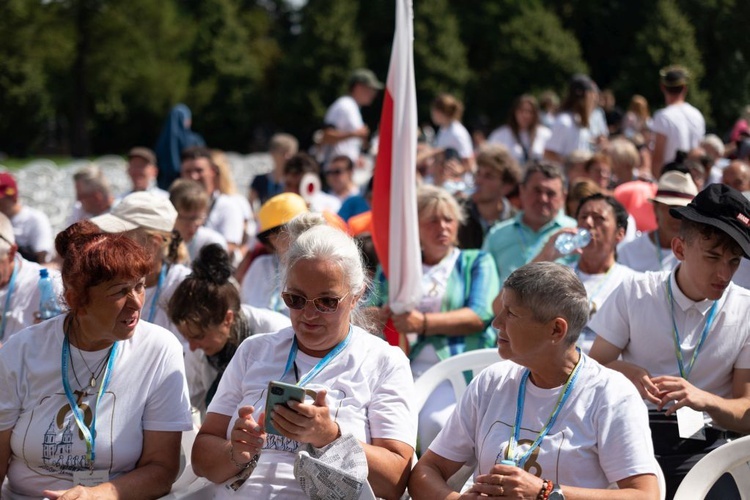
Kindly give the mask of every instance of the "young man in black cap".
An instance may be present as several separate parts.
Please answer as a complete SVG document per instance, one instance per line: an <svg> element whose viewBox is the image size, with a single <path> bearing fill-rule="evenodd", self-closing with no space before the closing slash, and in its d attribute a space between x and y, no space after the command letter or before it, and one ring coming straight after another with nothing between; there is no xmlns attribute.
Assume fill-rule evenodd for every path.
<svg viewBox="0 0 750 500"><path fill-rule="evenodd" d="M705 120L700 111L685 101L688 89L689 72L682 66L667 66L660 71L661 89L667 106L655 113L652 126L655 137L652 153L652 167L655 177L659 177L662 166L675 160L676 154L678 150L687 152L698 146L705 134Z"/></svg>
<svg viewBox="0 0 750 500"><path fill-rule="evenodd" d="M748 319L750 291L731 282L742 258L750 258L750 202L738 191L724 185L712 184L685 206L670 208L671 215L681 220L680 234L672 240L672 250L680 263L672 272L650 273L624 281L588 325L598 335L590 352L592 358L626 375L636 386L651 410L650 418L656 456L665 474L669 498L673 495L682 478L701 457L738 433L750 433L750 323ZM720 498L732 498L723 489ZM720 480L712 491L725 486ZM726 486L731 489L735 487L731 480Z"/></svg>

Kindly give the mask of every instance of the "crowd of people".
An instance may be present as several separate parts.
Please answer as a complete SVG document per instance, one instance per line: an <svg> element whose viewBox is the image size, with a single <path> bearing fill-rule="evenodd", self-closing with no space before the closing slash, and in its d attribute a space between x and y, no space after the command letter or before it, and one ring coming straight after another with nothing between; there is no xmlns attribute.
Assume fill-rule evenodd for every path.
<svg viewBox="0 0 750 500"><path fill-rule="evenodd" d="M190 109L180 104L171 111L154 150L136 145L126 156L133 190L116 198L96 165L84 166L72 177L77 201L66 228L55 237L43 213L21 203L13 173L0 173L0 385L0 497L12 499L158 498L168 493L179 472L180 433L196 428L192 471L214 483L214 498L356 498L365 487L381 498L400 498L406 489L413 498L671 498L692 466L710 451L750 431L750 131L738 121L727 144L706 131L702 114L688 103L689 72L671 65L659 73L665 106L651 117L646 99L634 95L626 112L587 75L573 75L562 102L552 93L520 95L510 106L507 122L486 133L462 125L463 103L448 93L437 95L429 108L436 134L424 126L417 149L417 215L422 264L421 299L413 310L398 314L389 308L389 279L379 265L372 238L372 183L362 152L378 142L364 122L359 108L370 105L384 86L370 69L353 71L347 93L332 103L309 151L300 151L298 138L281 132L267 145L274 168L245 186L236 187L225 155L192 130ZM499 361L476 376L458 401L448 381L438 386L421 409L413 406L414 381L443 360L467 351L497 347ZM47 320L38 283L41 270L47 270L60 303L60 314ZM715 484L708 498L740 498L729 475ZM462 494L449 486L451 476L466 464L475 470ZM383 331L393 327L405 342L389 346ZM559 243L568 236L578 243L569 249Z"/></svg>

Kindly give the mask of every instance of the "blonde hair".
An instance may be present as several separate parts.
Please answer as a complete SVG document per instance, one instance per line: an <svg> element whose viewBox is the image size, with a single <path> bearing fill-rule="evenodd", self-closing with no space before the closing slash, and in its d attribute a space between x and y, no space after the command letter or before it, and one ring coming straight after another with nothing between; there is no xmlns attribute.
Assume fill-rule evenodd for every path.
<svg viewBox="0 0 750 500"><path fill-rule="evenodd" d="M631 141L623 138L614 138L606 148L606 153L611 159L613 165L619 166L621 165L626 166L632 170L638 168L640 165L641 159L637 149Z"/></svg>
<svg viewBox="0 0 750 500"><path fill-rule="evenodd" d="M644 121L650 117L649 105L645 97L637 94L632 97L628 110L636 115L640 119Z"/></svg>
<svg viewBox="0 0 750 500"><path fill-rule="evenodd" d="M418 218L422 218L423 215L433 211L442 211L454 218L460 223L463 223L465 219L465 214L456 200L449 192L444 189L431 185L422 185L417 190L417 202Z"/></svg>
<svg viewBox="0 0 750 500"><path fill-rule="evenodd" d="M222 194L229 195L233 195L237 194L236 184L235 184L228 160L224 152L220 150L211 150L211 162L217 170L218 178L217 187Z"/></svg>

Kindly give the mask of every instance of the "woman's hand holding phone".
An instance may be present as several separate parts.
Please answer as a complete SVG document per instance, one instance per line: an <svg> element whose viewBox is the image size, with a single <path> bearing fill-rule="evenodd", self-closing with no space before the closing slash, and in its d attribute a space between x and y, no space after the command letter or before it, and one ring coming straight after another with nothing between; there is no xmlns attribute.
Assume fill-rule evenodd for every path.
<svg viewBox="0 0 750 500"><path fill-rule="evenodd" d="M340 430L338 424L331 419L329 409L326 402L326 390L322 389L316 393L313 404L308 404L293 400L289 400L286 405L277 404L273 408L273 412L270 416L270 420L275 428L285 437L304 443L308 443L317 448L321 448L331 443L340 436Z"/></svg>

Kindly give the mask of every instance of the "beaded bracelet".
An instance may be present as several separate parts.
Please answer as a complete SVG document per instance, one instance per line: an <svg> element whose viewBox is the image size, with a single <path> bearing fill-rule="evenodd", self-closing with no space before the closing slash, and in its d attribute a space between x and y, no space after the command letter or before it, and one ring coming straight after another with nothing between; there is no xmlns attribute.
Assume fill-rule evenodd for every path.
<svg viewBox="0 0 750 500"><path fill-rule="evenodd" d="M548 500L550 494L555 484L551 481L543 478L543 484L538 495L536 496L537 500Z"/></svg>

